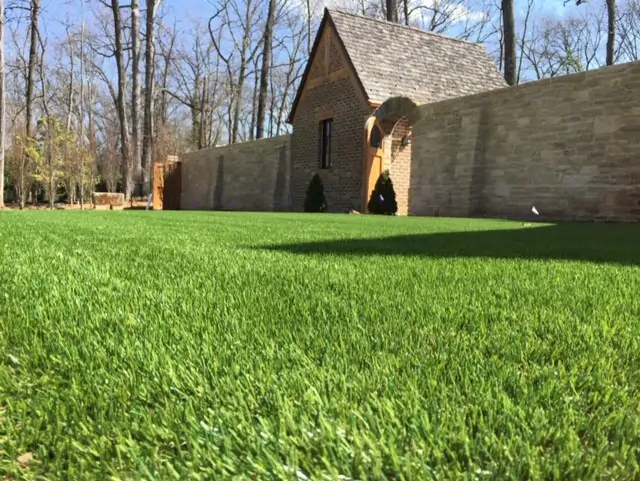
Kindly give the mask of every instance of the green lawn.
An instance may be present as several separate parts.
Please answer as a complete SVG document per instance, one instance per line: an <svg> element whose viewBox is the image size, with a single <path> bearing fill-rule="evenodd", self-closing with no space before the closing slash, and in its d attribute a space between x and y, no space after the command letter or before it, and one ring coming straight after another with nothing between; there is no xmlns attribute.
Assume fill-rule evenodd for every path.
<svg viewBox="0 0 640 481"><path fill-rule="evenodd" d="M0 479L369 479L639 479L640 466L640 224L524 225L520 222L363 216L182 212L8 212L0 214ZM34 458L21 466L16 459L28 452Z"/></svg>

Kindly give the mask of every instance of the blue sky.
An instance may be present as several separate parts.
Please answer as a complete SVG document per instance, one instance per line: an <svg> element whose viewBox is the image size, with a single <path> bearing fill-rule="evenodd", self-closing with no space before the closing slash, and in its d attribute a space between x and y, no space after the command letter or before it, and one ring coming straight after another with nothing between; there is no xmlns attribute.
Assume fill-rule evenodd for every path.
<svg viewBox="0 0 640 481"><path fill-rule="evenodd" d="M84 4L84 13L85 19L88 23L92 22L93 11L101 11L109 13L109 9L101 4L96 0L43 0L43 10L41 20L41 27L48 38L65 36L64 24L68 20L79 26L81 15L81 5ZM161 7L161 13L169 25L175 22L179 32L179 42L186 46L192 42L194 37L192 32L194 23L199 22L203 29L203 34L207 34L206 28L208 20L215 10L212 0L163 0ZM561 17L575 15L584 15L591 11L604 5L604 0L595 0L577 8L573 0L565 6L563 0L535 0L533 17ZM527 6L527 0L515 0L517 31L522 31L521 26ZM342 6L353 0L312 0L319 14L325 4ZM499 0L465 0L465 5L470 2L499 4ZM21 24L20 32L26 32L27 21ZM301 5L305 5L305 0L287 0L291 2L297 1ZM120 0L123 5L129 4L130 0ZM8 45L8 54L10 57L12 46ZM145 8L145 0L141 0L142 8ZM49 48L47 56L51 55L53 49ZM490 50L494 46L486 45ZM420 0L426 2L435 0ZM52 40L49 45L56 43ZM267 0L258 0L263 3ZM7 17L12 17L10 12Z"/></svg>
<svg viewBox="0 0 640 481"><path fill-rule="evenodd" d="M214 11L211 0L163 0L161 9L166 11L168 18L174 19L184 26L189 25L189 19L200 19L204 24ZM63 31L63 24L67 16L72 19L80 19L81 0L44 0L42 21L47 32L56 35ZM535 10L540 14L561 17L569 14L577 8L573 2L563 6L563 0L535 0ZM101 6L94 0L84 0L85 6L85 18L91 18L91 8L106 8ZM316 0L318 10L325 4L344 4L350 0ZM527 4L527 0L516 0L516 9L519 14L524 14ZM123 0L121 4L127 4L130 0ZM581 9L589 8L588 5L582 5ZM142 6L144 9L144 0L142 0Z"/></svg>

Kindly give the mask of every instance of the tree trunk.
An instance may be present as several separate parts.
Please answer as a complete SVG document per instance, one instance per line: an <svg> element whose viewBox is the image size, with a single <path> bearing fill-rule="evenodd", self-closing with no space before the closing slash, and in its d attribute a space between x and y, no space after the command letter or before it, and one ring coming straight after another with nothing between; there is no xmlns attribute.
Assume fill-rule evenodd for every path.
<svg viewBox="0 0 640 481"><path fill-rule="evenodd" d="M147 0L146 27L145 79L144 120L142 159L143 187L143 192L146 196L150 191L150 181L153 145L153 118L154 106L153 108L154 84L155 48L154 27L155 14L161 0Z"/></svg>
<svg viewBox="0 0 640 481"><path fill-rule="evenodd" d="M84 0L81 0L82 18L80 42L80 78L79 113L79 132L80 156L81 165L80 174L80 203L81 209L84 209L85 189L85 166L86 162L85 157L85 147L84 110L84 96L85 72L84 49L84 35L85 31L84 16Z"/></svg>
<svg viewBox="0 0 640 481"><path fill-rule="evenodd" d="M235 143L238 141L240 117L243 105L244 93L244 86L247 74L247 68L250 62L252 61L257 50L255 50L251 53L249 52L251 40L251 27L253 15L253 6L249 0L246 5L245 19L242 45L240 55L240 65L236 87L235 106L233 118L232 133L231 143Z"/></svg>
<svg viewBox="0 0 640 481"><path fill-rule="evenodd" d="M254 66L255 76L254 80L252 100L251 119L250 121L249 138L250 141L255 140L256 136L257 114L258 110L260 82L260 77L258 74L258 63L259 59L257 57Z"/></svg>
<svg viewBox="0 0 640 481"><path fill-rule="evenodd" d="M67 108L66 131L70 132L72 128L72 124L74 101L74 67L75 69L73 42L69 42L70 53L69 51L69 61L70 65L69 72L69 93L67 101ZM68 183L75 188L75 175L76 167L75 162L71 159L68 175L70 179ZM69 159L69 144L65 142L65 158ZM70 195L67 202L72 205L72 198ZM44 88L44 79L43 81L43 90Z"/></svg>
<svg viewBox="0 0 640 481"><path fill-rule="evenodd" d="M138 185L142 182L142 160L140 156L140 0L131 0L131 60L132 66L131 115L131 154L132 158L135 183Z"/></svg>
<svg viewBox="0 0 640 481"><path fill-rule="evenodd" d="M38 70L40 78L41 88L42 106L46 123L44 135L43 158L47 173L46 176L45 193L48 194L48 205L52 211L55 201L55 195L56 173L55 165L56 159L56 142L59 137L61 128L57 121L53 121L48 104L47 85L45 78L45 66L44 62L45 56L45 49L42 43L42 53ZM33 203L37 203L37 184L33 184L34 190ZM73 49L71 49L71 56L73 56ZM70 82L70 89L72 89L72 82ZM73 62L71 66L73 69ZM37 134L37 128L35 133Z"/></svg>
<svg viewBox="0 0 640 481"><path fill-rule="evenodd" d="M195 62L193 88L191 95L192 104L190 109L192 124L192 145L197 146L198 150L202 150L203 146L203 141L201 125L202 119L202 112L203 108L202 101L201 74L200 69L199 50L199 39L197 36L195 40Z"/></svg>
<svg viewBox="0 0 640 481"><path fill-rule="evenodd" d="M256 138L260 139L264 137L264 133L266 113L266 106L269 83L272 51L273 47L273 31L275 19L275 7L276 0L269 0L268 15L263 40L262 64L260 82L260 86L258 102L257 127Z"/></svg>
<svg viewBox="0 0 640 481"><path fill-rule="evenodd" d="M94 118L94 96L95 94L93 84L93 74L89 75L88 90L88 151L93 159L92 166L92 174L96 173L97 166L95 161L97 148L96 147L96 134ZM94 202L93 197L92 195L91 200L92 205ZM92 193L95 187L96 186L92 186ZM93 178L95 178L94 174Z"/></svg>
<svg viewBox="0 0 640 481"><path fill-rule="evenodd" d="M5 129L6 125L5 118L5 69L4 46L4 25L5 21L4 10L4 1L0 0L0 209L4 208L4 187L5 183L4 179L5 157Z"/></svg>
<svg viewBox="0 0 640 481"><path fill-rule="evenodd" d="M114 20L115 54L118 78L117 108L119 121L121 142L121 147L124 172L124 192L126 200L130 200L132 191L132 164L129 149L129 137L125 103L126 77L122 39L122 24L119 0L112 0L112 9Z"/></svg>
<svg viewBox="0 0 640 481"><path fill-rule="evenodd" d="M239 127L240 114L242 109L243 99L243 95L245 76L246 66L243 62L240 68L238 82L236 88L235 102L232 125L231 142L233 144L237 143L238 139Z"/></svg>
<svg viewBox="0 0 640 481"><path fill-rule="evenodd" d="M199 149L205 148L206 144L206 138L207 114L207 108L209 88L209 73L208 70L205 74L201 96L200 105L200 118L198 138L198 143Z"/></svg>
<svg viewBox="0 0 640 481"><path fill-rule="evenodd" d="M56 176L55 165L56 157L55 143L56 139L54 138L58 133L55 129L52 134L52 127L54 130L57 126L53 127L51 124L51 120L49 117L48 120L47 131L46 136L48 147L45 154L48 158L48 164L49 168L48 173L48 179L49 183L48 187L49 193L49 209L53 210L55 204L56 192Z"/></svg>
<svg viewBox="0 0 640 481"><path fill-rule="evenodd" d="M69 85L69 89L67 101L67 112L66 127L67 131L71 131L72 127L73 110L74 102L74 81L75 57L74 53L73 42L69 42Z"/></svg>
<svg viewBox="0 0 640 481"><path fill-rule="evenodd" d="M409 15L410 17L409 10L409 0L403 0L403 8L405 20L406 27L410 25L410 20Z"/></svg>
<svg viewBox="0 0 640 481"><path fill-rule="evenodd" d="M509 85L515 85L516 81L516 46L515 31L514 8L513 0L502 0L502 4L504 48L504 78Z"/></svg>
<svg viewBox="0 0 640 481"><path fill-rule="evenodd" d="M169 86L169 73L173 60L173 54L176 38L175 29L172 33L169 50L164 55L164 66L162 76L161 104L160 113L161 125L164 126L168 123L168 107L167 90Z"/></svg>
<svg viewBox="0 0 640 481"><path fill-rule="evenodd" d="M34 77L37 60L38 24L38 21L40 5L40 0L31 0L30 40L30 45L28 65L28 72L26 90L26 136L31 138L32 132L33 100Z"/></svg>
<svg viewBox="0 0 640 481"><path fill-rule="evenodd" d="M610 66L614 64L615 37L616 35L616 0L607 0L606 3L607 7L608 23L607 39L606 50L606 65Z"/></svg>
<svg viewBox="0 0 640 481"><path fill-rule="evenodd" d="M40 4L40 0L31 0L30 31L30 44L26 91L26 143L32 135L33 97L34 79L37 58L38 23ZM30 160L26 152L23 153L20 174L20 181L21 193L19 201L22 210L25 206L27 187L26 183L27 169Z"/></svg>
<svg viewBox="0 0 640 481"><path fill-rule="evenodd" d="M386 0L386 13L387 21L391 22L398 23L397 7L397 3L396 0Z"/></svg>
<svg viewBox="0 0 640 481"><path fill-rule="evenodd" d="M312 48L312 41L313 43L311 31L312 29L311 25L312 21L311 5L310 0L306 0L307 18L306 17L307 37L307 50L308 54L311 54Z"/></svg>

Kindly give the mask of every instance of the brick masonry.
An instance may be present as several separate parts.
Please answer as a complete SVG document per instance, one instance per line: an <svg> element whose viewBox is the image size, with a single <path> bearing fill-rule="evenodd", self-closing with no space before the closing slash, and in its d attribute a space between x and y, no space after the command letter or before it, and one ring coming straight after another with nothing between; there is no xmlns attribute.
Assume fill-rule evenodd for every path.
<svg viewBox="0 0 640 481"><path fill-rule="evenodd" d="M323 32L319 40L317 53L311 60L309 84L305 84L293 122L294 127L291 144L292 168L291 188L292 210L303 211L305 195L311 179L315 173L319 174L323 182L329 212L342 212L352 209L362 210L363 155L364 125L371 111L355 80L355 74L348 66L347 57L336 36L333 28L330 24ZM322 170L320 156L321 120L333 118L331 146L332 166Z"/></svg>
<svg viewBox="0 0 640 481"><path fill-rule="evenodd" d="M599 218L629 220L640 218L640 61L571 75L544 80L419 107L421 119L414 124L410 184L408 197L410 215L502 216L522 217L530 215L533 204L545 217L560 219Z"/></svg>
<svg viewBox="0 0 640 481"><path fill-rule="evenodd" d="M412 145L402 146L402 139L411 132L411 125L408 119L403 117L393 125L392 130L388 134L391 141L386 143L390 150L385 156L385 161L389 163L384 167L389 169L390 176L394 186L398 208L398 215L406 215L408 212L408 195L410 183L411 169L411 159Z"/></svg>
<svg viewBox="0 0 640 481"><path fill-rule="evenodd" d="M291 184L292 188L292 208L297 211L303 209L305 194L313 174L317 172L323 180L329 212L343 212L350 209L361 209L363 169L363 148L364 126L368 112L360 104L349 79L342 79L322 88L314 89L307 94L304 105L300 107L297 114L292 138L291 153L293 159ZM328 107L332 107L333 129L331 144L332 167L328 169L321 169L320 154L320 121L317 114Z"/></svg>

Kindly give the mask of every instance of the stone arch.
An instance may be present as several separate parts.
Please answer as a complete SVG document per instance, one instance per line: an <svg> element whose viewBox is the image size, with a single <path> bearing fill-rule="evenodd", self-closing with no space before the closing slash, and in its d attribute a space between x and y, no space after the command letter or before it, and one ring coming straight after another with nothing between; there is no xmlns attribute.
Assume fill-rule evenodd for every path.
<svg viewBox="0 0 640 481"><path fill-rule="evenodd" d="M420 118L421 114L416 103L407 97L399 96L389 98L376 109L367 121L365 129L370 131L370 126L374 124L381 125L384 131L384 168L389 170L395 189L399 215L407 215L409 205L409 192L411 169L412 143L412 127Z"/></svg>
<svg viewBox="0 0 640 481"><path fill-rule="evenodd" d="M384 102L373 112L373 116L382 121L393 119L398 120L406 117L411 124L415 124L420 119L420 112L416 103L411 100L410 98L402 96L395 97L391 97Z"/></svg>

